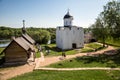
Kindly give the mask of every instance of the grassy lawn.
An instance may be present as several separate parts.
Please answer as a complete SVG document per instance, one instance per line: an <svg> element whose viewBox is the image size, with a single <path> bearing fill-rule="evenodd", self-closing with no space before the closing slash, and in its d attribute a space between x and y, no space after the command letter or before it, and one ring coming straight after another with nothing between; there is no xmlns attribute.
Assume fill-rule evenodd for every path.
<svg viewBox="0 0 120 80"><path fill-rule="evenodd" d="M83 53L88 52L92 52L96 50L94 49L103 49L101 48L102 46L103 45L96 43L89 43L91 44L86 44L84 48L80 49L67 50L65 51L66 55L70 55L75 54L81 52ZM55 44L49 44L47 45L43 44L41 45L43 48L43 53L48 56L57 56L62 54L62 50L61 50L55 46L57 45ZM46 50L50 50L49 55L47 54Z"/></svg>
<svg viewBox="0 0 120 80"><path fill-rule="evenodd" d="M108 55L110 56L103 54L105 55L102 54L100 55L95 57L93 56L89 56L79 57L67 60L63 61L53 64L52 64L48 66L45 67L63 68L69 68L84 67L120 67L120 54L110 55L112 56Z"/></svg>
<svg viewBox="0 0 120 80"><path fill-rule="evenodd" d="M18 76L14 78L10 79L11 80L120 80L120 73L119 75L120 71L104 71L96 70L90 71L92 70L88 70L86 71L32 71L34 72L24 74L20 76Z"/></svg>
<svg viewBox="0 0 120 80"><path fill-rule="evenodd" d="M60 50L60 49L56 47L56 44L52 44L44 45L44 44L40 46L45 47L43 49L43 53L47 56L57 56L62 54L62 50ZM70 55L78 53L78 50L67 50L63 52L67 53L66 54L66 55ZM46 50L50 50L49 54L48 52L47 54Z"/></svg>
<svg viewBox="0 0 120 80"><path fill-rule="evenodd" d="M80 52L84 53L89 52L93 52L94 50L90 48L86 48L86 47L80 50Z"/></svg>
<svg viewBox="0 0 120 80"><path fill-rule="evenodd" d="M90 52L94 52L96 50L100 50L106 48L101 46L103 45L101 44L99 44L95 42L94 43L90 43L85 45L84 48L83 47L80 51L81 53Z"/></svg>
<svg viewBox="0 0 120 80"><path fill-rule="evenodd" d="M106 43L112 46L114 46L120 48L120 40L115 40L117 41L111 40L107 40Z"/></svg>
<svg viewBox="0 0 120 80"><path fill-rule="evenodd" d="M105 41L106 44L113 46L117 48L120 48L120 39L116 40L115 40L112 38L107 38ZM98 41L102 43L100 40Z"/></svg>
<svg viewBox="0 0 120 80"><path fill-rule="evenodd" d="M85 46L95 49L99 49L98 48L102 47L102 45L97 43L90 43Z"/></svg>

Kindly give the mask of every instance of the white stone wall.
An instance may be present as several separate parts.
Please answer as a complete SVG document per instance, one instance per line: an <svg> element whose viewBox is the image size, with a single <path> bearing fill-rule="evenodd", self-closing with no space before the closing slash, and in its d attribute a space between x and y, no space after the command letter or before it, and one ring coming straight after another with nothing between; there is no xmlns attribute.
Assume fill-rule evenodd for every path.
<svg viewBox="0 0 120 80"><path fill-rule="evenodd" d="M84 33L83 28L79 27L71 26L73 27L57 27L56 34L56 43L58 48L65 49L72 49L73 47L73 45L71 44L75 43L76 44L76 48L79 48L84 46Z"/></svg>
<svg viewBox="0 0 120 80"><path fill-rule="evenodd" d="M62 29L61 31L59 27L57 27L56 32L56 43L58 48L62 48L63 40L62 39L62 35L61 37L62 33Z"/></svg>

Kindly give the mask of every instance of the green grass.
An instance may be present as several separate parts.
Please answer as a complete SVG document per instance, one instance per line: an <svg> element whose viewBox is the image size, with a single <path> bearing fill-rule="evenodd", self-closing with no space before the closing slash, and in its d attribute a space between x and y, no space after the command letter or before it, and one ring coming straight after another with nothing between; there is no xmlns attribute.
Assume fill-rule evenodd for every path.
<svg viewBox="0 0 120 80"><path fill-rule="evenodd" d="M102 47L102 45L101 44L95 43L89 43L91 44L86 44L86 46L85 47L81 49L76 49L78 50L75 49L71 50L67 50L65 51L66 55L71 55L81 52L83 53L88 52L92 52L96 50L94 49L104 49L100 47ZM56 47L56 44L49 44L47 45L43 44L41 45L43 48L43 53L48 56L53 56L57 56L62 54L62 50ZM46 50L50 50L50 51L49 55L47 54Z"/></svg>
<svg viewBox="0 0 120 80"><path fill-rule="evenodd" d="M111 68L116 67L120 67L120 54L112 55L110 56L109 54L109 56L104 54L103 56L103 54L101 55L94 57L96 56L89 56L79 57L67 60L59 62L58 63L52 64L48 66L45 67L63 68L69 68L84 67L113 67Z"/></svg>
<svg viewBox="0 0 120 80"><path fill-rule="evenodd" d="M85 46L95 49L99 49L98 48L102 47L102 45L97 43L90 43Z"/></svg>
<svg viewBox="0 0 120 80"><path fill-rule="evenodd" d="M113 46L116 48L120 48L120 39L116 39L116 40L112 38L107 38L105 41L106 44ZM101 39L100 41L99 39L98 42L102 43Z"/></svg>
<svg viewBox="0 0 120 80"><path fill-rule="evenodd" d="M52 44L44 45L43 43L42 47L45 47L43 49L43 53L47 56L55 56L62 55L62 50L56 47L56 44ZM76 50L67 50L65 51L64 51L66 55L70 55L78 53L78 51ZM50 50L50 53L48 55L46 51L46 50Z"/></svg>
<svg viewBox="0 0 120 80"><path fill-rule="evenodd" d="M94 70L90 71L92 70L88 70L86 71L32 71L34 72L24 74L20 76L18 76L14 78L10 79L11 80L120 80L120 71L106 71Z"/></svg>
<svg viewBox="0 0 120 80"><path fill-rule="evenodd" d="M107 39L106 42L106 44L108 44L112 46L120 48L120 38L119 40Z"/></svg>
<svg viewBox="0 0 120 80"><path fill-rule="evenodd" d="M102 46L102 45L95 42L87 44L84 46L85 47L80 50L81 53L90 52L94 52L96 49L96 51L99 50L104 49L106 48Z"/></svg>
<svg viewBox="0 0 120 80"><path fill-rule="evenodd" d="M93 52L94 50L90 48L83 48L83 50L82 48L80 52L82 53L89 52Z"/></svg>
<svg viewBox="0 0 120 80"><path fill-rule="evenodd" d="M36 52L36 58L39 58L41 56L40 53L41 52Z"/></svg>

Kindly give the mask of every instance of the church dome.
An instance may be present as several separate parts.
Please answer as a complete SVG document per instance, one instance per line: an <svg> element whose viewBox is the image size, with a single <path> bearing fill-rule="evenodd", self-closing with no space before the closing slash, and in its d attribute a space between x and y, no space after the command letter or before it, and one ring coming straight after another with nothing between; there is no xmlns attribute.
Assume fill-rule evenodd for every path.
<svg viewBox="0 0 120 80"><path fill-rule="evenodd" d="M69 12L69 10L66 15L65 14L64 19L67 18L72 18L74 17L70 15Z"/></svg>
<svg viewBox="0 0 120 80"><path fill-rule="evenodd" d="M64 19L67 18L71 18L73 16L69 15L66 14L64 17Z"/></svg>

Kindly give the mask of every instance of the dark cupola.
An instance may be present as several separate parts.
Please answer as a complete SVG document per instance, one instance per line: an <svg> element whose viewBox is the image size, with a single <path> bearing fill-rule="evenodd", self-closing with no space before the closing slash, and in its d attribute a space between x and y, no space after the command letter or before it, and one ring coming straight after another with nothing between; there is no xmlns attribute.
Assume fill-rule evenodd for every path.
<svg viewBox="0 0 120 80"><path fill-rule="evenodd" d="M71 27L72 25L73 15L72 17L69 13L69 9L66 15L65 15L63 19L64 19L64 27Z"/></svg>

